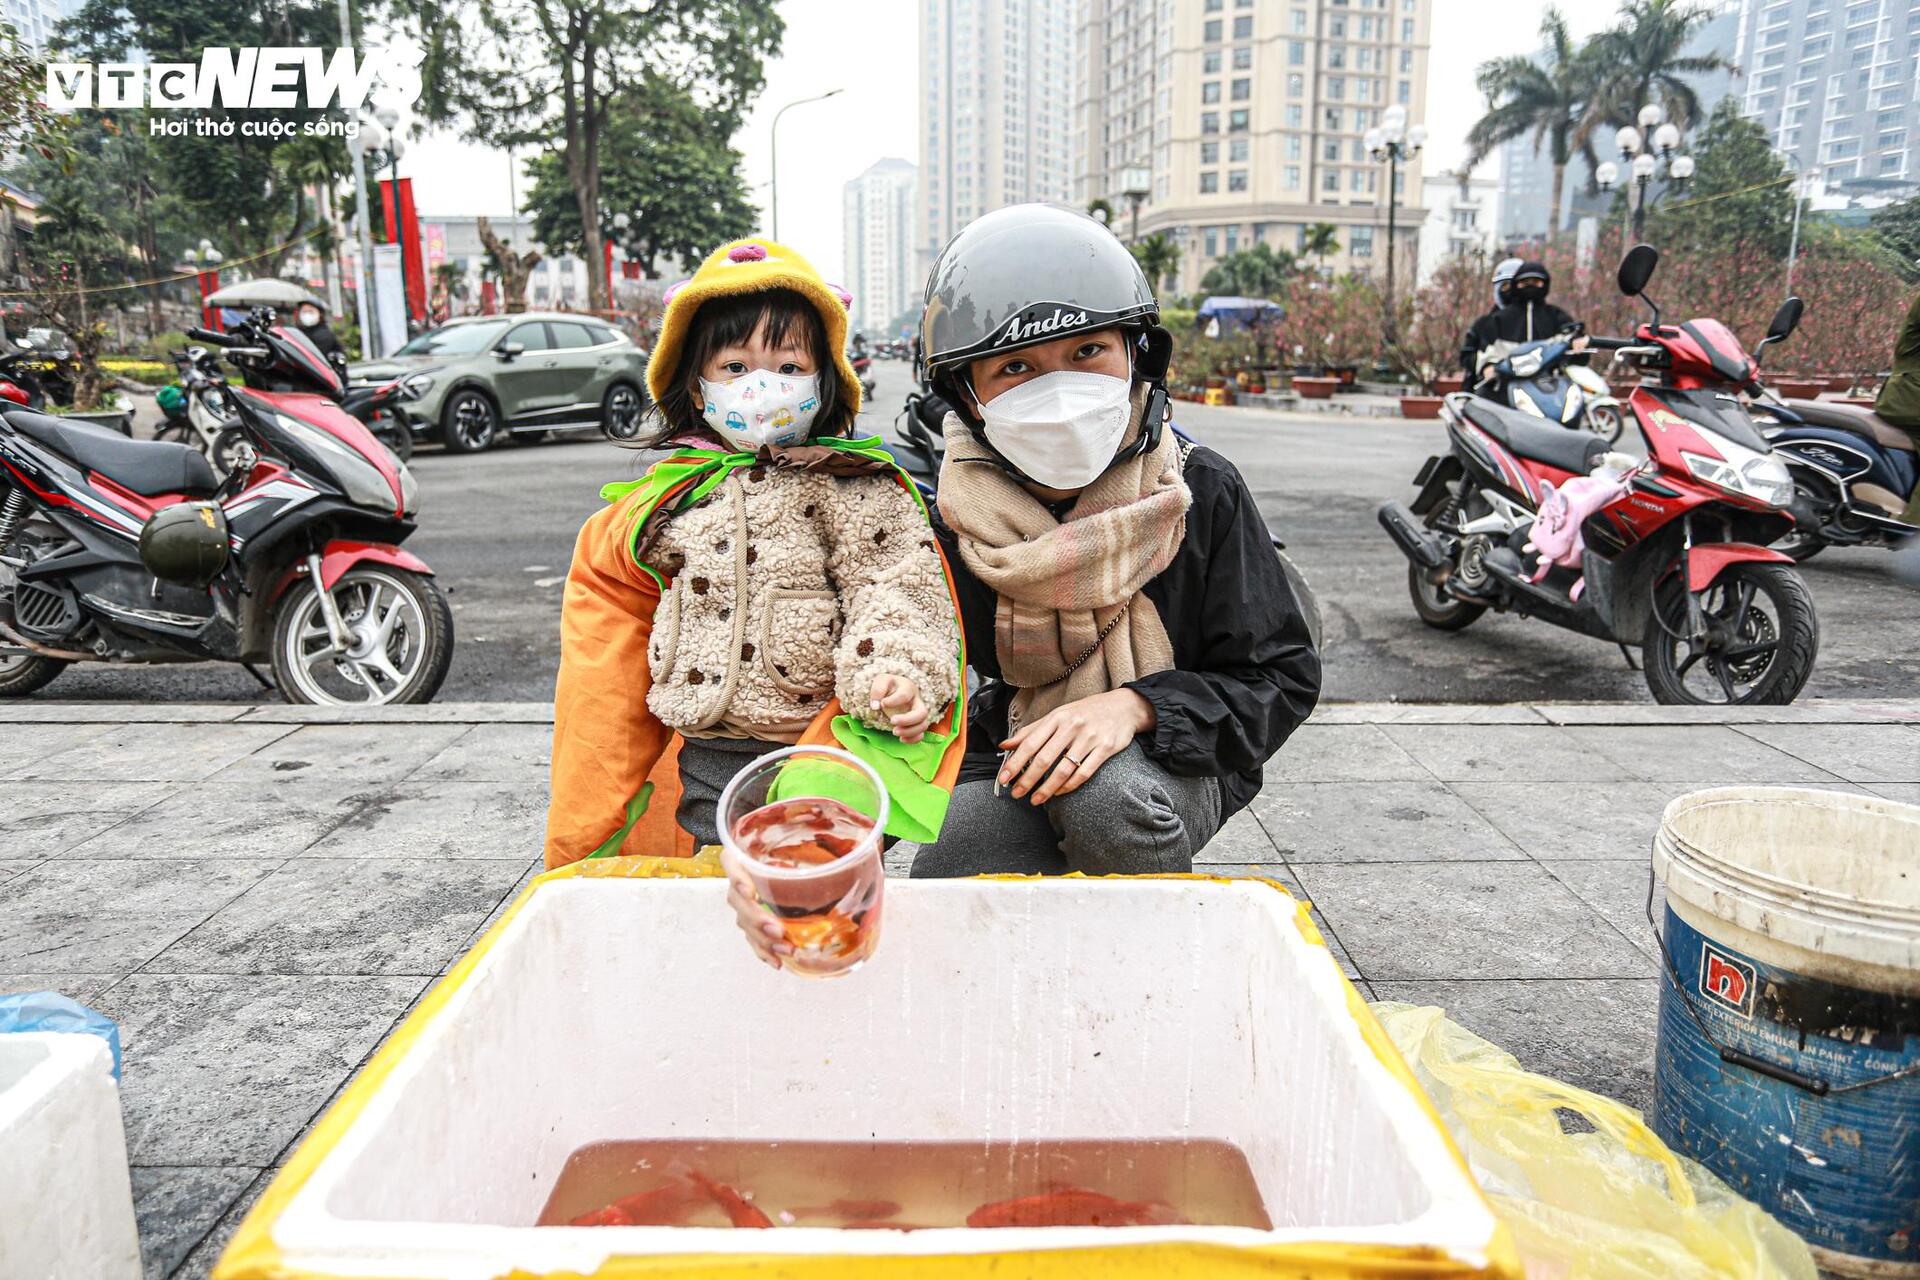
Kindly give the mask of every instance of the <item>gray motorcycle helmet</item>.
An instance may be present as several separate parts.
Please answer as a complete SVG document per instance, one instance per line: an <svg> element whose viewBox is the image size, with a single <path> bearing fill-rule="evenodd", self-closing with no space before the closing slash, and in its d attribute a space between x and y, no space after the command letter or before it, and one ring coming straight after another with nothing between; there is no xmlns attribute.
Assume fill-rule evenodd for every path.
<svg viewBox="0 0 1920 1280"><path fill-rule="evenodd" d="M1522 260L1516 257L1509 257L1497 264L1492 275L1493 302L1495 307L1503 306L1506 301L1504 291L1511 283L1523 265Z"/></svg>
<svg viewBox="0 0 1920 1280"><path fill-rule="evenodd" d="M1159 307L1143 271L1125 245L1101 223L1080 212L1048 204L1032 203L1006 207L986 214L966 225L947 243L934 264L927 283L921 331L922 359L926 378L972 427L979 428L964 374L973 359L1117 326L1136 331L1135 376L1153 383L1164 379L1172 338L1159 326Z"/></svg>
<svg viewBox="0 0 1920 1280"><path fill-rule="evenodd" d="M139 541L139 552L143 565L159 579L205 589L225 568L230 556L229 530L224 511L214 502L182 502L160 509L143 527Z"/></svg>

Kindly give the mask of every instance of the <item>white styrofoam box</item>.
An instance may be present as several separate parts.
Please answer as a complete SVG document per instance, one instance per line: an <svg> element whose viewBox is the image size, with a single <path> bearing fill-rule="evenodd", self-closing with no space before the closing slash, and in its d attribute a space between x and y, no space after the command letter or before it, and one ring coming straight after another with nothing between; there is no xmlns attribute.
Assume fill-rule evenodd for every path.
<svg viewBox="0 0 1920 1280"><path fill-rule="evenodd" d="M105 1041L91 1034L37 1033L0 1034L0 1277L31 1277L37 1280L117 1280L142 1274L117 1086L112 1076L112 1055Z"/></svg>
<svg viewBox="0 0 1920 1280"><path fill-rule="evenodd" d="M986 1255L1157 1242L1260 1250L1304 1242L1425 1249L1461 1274L1480 1274L1499 1235L1491 1212L1420 1097L1368 1044L1332 956L1301 933L1294 900L1264 882L1181 879L888 882L882 940L873 961L844 979L808 982L761 966L738 933L720 880L557 879L542 880L397 1034L387 1054L341 1101L342 1125L324 1126L268 1194L252 1244L267 1244L282 1275L448 1277L590 1272L610 1255ZM614 1138L861 1140L1066 1138L1230 1140L1246 1153L1276 1229L1209 1226L883 1231L531 1227L567 1157L583 1144ZM255 1275L243 1231L220 1276Z"/></svg>

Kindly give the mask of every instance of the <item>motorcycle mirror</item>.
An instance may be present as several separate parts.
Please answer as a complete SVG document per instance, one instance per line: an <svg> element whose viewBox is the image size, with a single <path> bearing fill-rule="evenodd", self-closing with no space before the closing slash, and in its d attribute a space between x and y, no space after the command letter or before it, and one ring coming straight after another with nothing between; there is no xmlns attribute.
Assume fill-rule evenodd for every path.
<svg viewBox="0 0 1920 1280"><path fill-rule="evenodd" d="M1635 244L1624 256L1618 269L1617 278L1618 288L1623 295L1631 297L1640 295L1650 281L1658 260L1658 251L1648 244Z"/></svg>
<svg viewBox="0 0 1920 1280"><path fill-rule="evenodd" d="M1795 331L1804 311L1804 302L1797 296L1790 296L1782 304L1775 313L1766 335L1766 342L1775 342L1784 340Z"/></svg>

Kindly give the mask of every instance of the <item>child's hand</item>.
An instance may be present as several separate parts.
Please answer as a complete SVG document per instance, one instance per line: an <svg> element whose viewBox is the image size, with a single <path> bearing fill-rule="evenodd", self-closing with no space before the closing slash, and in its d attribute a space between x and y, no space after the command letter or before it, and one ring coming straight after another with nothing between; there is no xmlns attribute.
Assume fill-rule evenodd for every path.
<svg viewBox="0 0 1920 1280"><path fill-rule="evenodd" d="M870 692L872 709L886 713L894 735L904 743L917 743L924 737L929 726L930 713L915 683L898 676L882 675L874 679Z"/></svg>
<svg viewBox="0 0 1920 1280"><path fill-rule="evenodd" d="M782 967L781 957L793 955L793 947L784 941L784 932L776 918L759 903L749 882L738 874L729 877L728 903L734 909L738 923L758 958L776 970Z"/></svg>

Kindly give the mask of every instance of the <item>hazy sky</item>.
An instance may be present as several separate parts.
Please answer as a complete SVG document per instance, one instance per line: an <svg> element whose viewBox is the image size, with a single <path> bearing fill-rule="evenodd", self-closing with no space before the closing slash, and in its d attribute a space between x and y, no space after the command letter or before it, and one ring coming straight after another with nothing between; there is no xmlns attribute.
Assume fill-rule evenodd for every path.
<svg viewBox="0 0 1920 1280"><path fill-rule="evenodd" d="M783 52L767 67L767 87L734 144L743 152L753 198L766 211L772 116L782 105L832 88L845 90L836 97L794 108L780 123L780 237L808 256L831 281L845 279L840 223L843 184L885 155L917 162L915 105L918 81L913 0L786 0L779 6L788 24ZM1475 66L1492 56L1533 51L1546 0L1436 0L1427 105L1428 172L1458 164L1465 156L1464 136L1483 106L1473 83ZM423 216L507 212L511 209L507 156L442 134L417 141L401 169L413 177ZM1577 36L1605 26L1616 8L1612 0L1563 0ZM1496 161L1481 170L1492 175Z"/></svg>

